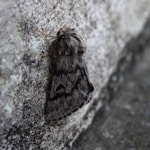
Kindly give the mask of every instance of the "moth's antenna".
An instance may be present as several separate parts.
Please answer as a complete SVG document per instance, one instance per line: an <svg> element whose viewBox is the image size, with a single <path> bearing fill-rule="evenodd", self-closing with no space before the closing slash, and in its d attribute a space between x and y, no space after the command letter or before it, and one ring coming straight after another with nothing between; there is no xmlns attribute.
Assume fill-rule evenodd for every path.
<svg viewBox="0 0 150 150"><path fill-rule="evenodd" d="M55 38L57 37L55 36L53 36L49 35L42 31L38 29L36 29L36 31L46 38L48 37Z"/></svg>

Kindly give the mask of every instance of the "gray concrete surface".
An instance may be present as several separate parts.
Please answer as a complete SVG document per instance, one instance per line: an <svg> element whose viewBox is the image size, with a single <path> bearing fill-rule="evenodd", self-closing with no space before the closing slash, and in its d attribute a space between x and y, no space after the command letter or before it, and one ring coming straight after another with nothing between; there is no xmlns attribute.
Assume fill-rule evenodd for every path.
<svg viewBox="0 0 150 150"><path fill-rule="evenodd" d="M149 36L148 40L141 38L143 41L148 42L144 47L138 41L132 45L136 45L136 49L134 46L133 49L139 50L144 52L135 55L139 56L130 64L124 73L119 75L121 79L123 76L124 80L121 83L116 93L112 93L113 98L110 98L106 105L98 111L95 116L92 123L87 130L83 131L81 135L78 138L73 145L72 150L150 150L150 91L149 93L150 87L150 42L149 44L150 36L150 19L148 24L149 28L145 29L145 33Z"/></svg>
<svg viewBox="0 0 150 150"><path fill-rule="evenodd" d="M103 86L105 86L110 77L111 74L116 67L121 56L124 55L124 47L129 40L140 32L150 13L150 1L146 0L141 1L135 0L130 1L124 0L110 0L106 1L100 0L88 0L80 1L76 0L70 1L55 1L35 0L31 1L23 0L1 0L0 3L0 72L0 149L4 150L11 149L19 149L23 150L32 149L55 150L66 149L66 147L71 146L82 130L89 126L97 110L101 108L102 104L101 100L98 98L101 92ZM95 88L93 99L91 102L60 122L60 124L53 126L45 125L45 122L43 112L45 101L45 90L47 83L48 66L47 59L42 60L40 56L40 51L45 50L46 51L51 39L46 39L40 34L36 32L39 29L53 36L59 28L64 25L67 25L71 27L75 27L85 39L87 47L87 52L85 56L91 78ZM92 109L91 109L95 102L97 102L96 106Z"/></svg>

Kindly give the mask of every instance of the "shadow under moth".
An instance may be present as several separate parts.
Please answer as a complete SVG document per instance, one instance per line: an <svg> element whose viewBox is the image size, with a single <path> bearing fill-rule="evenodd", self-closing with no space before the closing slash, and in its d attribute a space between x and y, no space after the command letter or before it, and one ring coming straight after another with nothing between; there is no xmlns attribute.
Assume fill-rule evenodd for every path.
<svg viewBox="0 0 150 150"><path fill-rule="evenodd" d="M77 33L75 29L69 28L61 28L57 33L56 37L52 42L50 46L48 51L50 59L50 78L49 80L45 106L44 115L45 113L45 118L47 123L53 123L67 116L78 109L79 108L90 101L92 97L92 93L94 89L94 88L89 78L87 67L83 58L83 55L86 49L82 39Z"/></svg>

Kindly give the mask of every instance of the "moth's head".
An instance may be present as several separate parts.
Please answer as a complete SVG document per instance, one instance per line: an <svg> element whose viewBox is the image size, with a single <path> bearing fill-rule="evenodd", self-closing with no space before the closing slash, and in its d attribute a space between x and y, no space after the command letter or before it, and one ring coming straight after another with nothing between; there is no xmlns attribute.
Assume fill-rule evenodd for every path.
<svg viewBox="0 0 150 150"><path fill-rule="evenodd" d="M57 37L60 38L67 38L68 37L76 34L76 32L74 28L62 27L64 28L60 28L57 33Z"/></svg>
<svg viewBox="0 0 150 150"><path fill-rule="evenodd" d="M63 50L64 49L71 50L75 52L84 53L85 49L86 49L85 44L83 41L82 37L78 34L74 28L62 27L64 28L60 28L57 33L57 39L60 45L60 48L61 46Z"/></svg>

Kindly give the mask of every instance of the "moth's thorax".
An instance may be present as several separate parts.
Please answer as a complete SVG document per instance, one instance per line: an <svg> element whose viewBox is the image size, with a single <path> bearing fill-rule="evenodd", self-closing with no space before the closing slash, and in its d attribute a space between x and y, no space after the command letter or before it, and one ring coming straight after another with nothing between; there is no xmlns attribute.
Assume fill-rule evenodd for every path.
<svg viewBox="0 0 150 150"><path fill-rule="evenodd" d="M76 29L68 28L62 28L57 32L57 36L53 45L54 45L55 49L59 55L70 55L79 54L83 54L85 50L85 45L81 37L82 36L79 36L75 30Z"/></svg>

